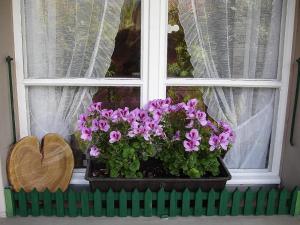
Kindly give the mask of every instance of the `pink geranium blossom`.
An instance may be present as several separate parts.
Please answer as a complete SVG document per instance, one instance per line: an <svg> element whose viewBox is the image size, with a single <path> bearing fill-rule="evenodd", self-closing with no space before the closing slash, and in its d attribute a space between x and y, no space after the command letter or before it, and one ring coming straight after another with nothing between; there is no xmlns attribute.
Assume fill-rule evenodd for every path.
<svg viewBox="0 0 300 225"><path fill-rule="evenodd" d="M90 150L90 156L97 158L99 157L100 153L100 148L99 150L96 146L92 146Z"/></svg>
<svg viewBox="0 0 300 225"><path fill-rule="evenodd" d="M86 141L91 141L92 139L92 130L90 128L86 128L84 127L81 131L81 139L85 140Z"/></svg>
<svg viewBox="0 0 300 225"><path fill-rule="evenodd" d="M121 134L119 131L114 131L110 132L110 138L109 142L112 143L118 142L121 138L122 135Z"/></svg>

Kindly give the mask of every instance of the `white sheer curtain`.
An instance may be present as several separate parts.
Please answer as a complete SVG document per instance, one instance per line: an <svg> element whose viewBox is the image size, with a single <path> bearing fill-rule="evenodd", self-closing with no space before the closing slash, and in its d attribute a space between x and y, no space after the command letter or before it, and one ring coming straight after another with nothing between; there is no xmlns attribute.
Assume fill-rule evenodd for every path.
<svg viewBox="0 0 300 225"><path fill-rule="evenodd" d="M27 73L27 78L95 78L104 77L110 65L112 55L115 43L115 38L119 27L121 10L124 0L23 0L23 27L26 35L24 43L27 61L26 65ZM51 132L55 132L60 134L66 138L74 131L78 114L92 101L92 96L94 92L93 88L77 87L29 87L28 91L31 133L41 138L46 133Z"/></svg>
<svg viewBox="0 0 300 225"><path fill-rule="evenodd" d="M282 0L178 0L179 18L185 34L185 39L194 69L194 77L200 78L229 79L277 79L277 66L279 50L279 44L282 4ZM275 91L269 89L247 88L205 88L203 92L204 101L208 108L209 115L216 120L228 120L233 126L237 136L234 148L225 156L225 161L230 168L262 168L266 167L272 129L273 114L275 101Z"/></svg>

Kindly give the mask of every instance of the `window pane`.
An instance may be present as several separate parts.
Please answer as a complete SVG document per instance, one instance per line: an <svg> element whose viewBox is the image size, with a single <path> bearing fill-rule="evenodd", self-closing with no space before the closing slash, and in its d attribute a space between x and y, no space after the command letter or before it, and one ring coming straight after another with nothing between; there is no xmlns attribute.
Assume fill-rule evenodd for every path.
<svg viewBox="0 0 300 225"><path fill-rule="evenodd" d="M240 1L230 0L226 1L220 0L215 1L205 0L169 0L169 9L168 13L169 17L168 50L168 77L186 78L185 77L224 79L238 78L247 79L277 79L277 72L280 38L282 1L273 0L255 1L244 0Z"/></svg>
<svg viewBox="0 0 300 225"><path fill-rule="evenodd" d="M54 0L44 1L27 1L23 0L24 16L23 15L24 52L26 63L26 76L29 78L75 78L128 77L140 78L140 47L141 25L141 0L122 0L106 1L102 0L98 1L83 0L79 1Z"/></svg>
<svg viewBox="0 0 300 225"><path fill-rule="evenodd" d="M110 67L105 77L129 77L136 78L140 77L140 70L141 38L141 0L125 0L124 3L121 14L121 20L119 28L115 41L115 46Z"/></svg>
<svg viewBox="0 0 300 225"><path fill-rule="evenodd" d="M177 102L181 101L185 101L191 98L197 98L199 101L199 107L204 111L215 121L223 120L231 123L235 131L236 136L236 140L234 145L230 152L229 151L225 157L225 161L229 168L258 169L267 168L268 164L268 158L271 140L273 119L274 115L275 97L276 91L272 89L246 88L225 88L187 87L167 87L167 95Z"/></svg>
<svg viewBox="0 0 300 225"><path fill-rule="evenodd" d="M75 87L27 87L27 94L29 105L30 133L41 139L46 133L57 133L63 136L71 145L75 158L75 167L78 168L83 167L84 152L86 147L80 140L80 135L76 131L78 115L85 111L91 100L103 102L104 107L115 109L119 107L124 107L126 106L132 109L140 106L140 87L99 87L95 88Z"/></svg>

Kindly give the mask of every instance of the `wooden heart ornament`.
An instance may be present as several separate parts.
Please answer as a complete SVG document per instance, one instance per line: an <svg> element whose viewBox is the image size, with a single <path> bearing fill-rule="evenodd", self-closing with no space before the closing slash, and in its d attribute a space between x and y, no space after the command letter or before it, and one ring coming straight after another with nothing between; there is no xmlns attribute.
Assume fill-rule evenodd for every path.
<svg viewBox="0 0 300 225"><path fill-rule="evenodd" d="M67 188L72 177L72 173L74 166L74 160L72 151L69 145L63 138L56 134L46 134L43 139L41 145L36 137L30 136L23 138L12 147L9 154L7 164L7 172L9 181L15 191L19 191L22 187L27 193L35 188L39 191L43 191L47 188L52 192L56 191L59 187L64 192Z"/></svg>

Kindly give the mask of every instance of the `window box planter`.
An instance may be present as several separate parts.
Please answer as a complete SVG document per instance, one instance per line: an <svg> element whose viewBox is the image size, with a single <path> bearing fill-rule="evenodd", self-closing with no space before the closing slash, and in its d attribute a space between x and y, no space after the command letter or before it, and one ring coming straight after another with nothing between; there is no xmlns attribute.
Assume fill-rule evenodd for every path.
<svg viewBox="0 0 300 225"><path fill-rule="evenodd" d="M120 191L122 188L126 191L132 191L136 189L140 191L144 191L149 188L152 191L157 191L161 188L164 188L165 191L172 191L170 190L182 191L187 188L191 191L196 191L199 187L204 191L208 191L213 188L215 190L222 190L225 186L227 181L231 179L231 176L222 159L218 158L220 165L220 175L217 177L190 178L171 177L155 178L119 178L99 177L95 177L92 175L94 170L99 168L99 167L94 160L88 159L87 169L86 172L85 179L89 181L91 190L99 189L101 191L108 191L110 188L114 191Z"/></svg>

